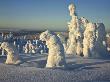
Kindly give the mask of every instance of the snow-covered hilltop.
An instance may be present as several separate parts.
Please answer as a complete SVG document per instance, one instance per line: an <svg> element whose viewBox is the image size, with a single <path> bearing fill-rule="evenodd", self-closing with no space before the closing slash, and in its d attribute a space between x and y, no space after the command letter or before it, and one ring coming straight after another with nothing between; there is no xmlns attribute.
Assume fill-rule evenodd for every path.
<svg viewBox="0 0 110 82"><path fill-rule="evenodd" d="M20 36L18 37L14 36L12 32L7 36L3 33L1 37L0 38L0 48L2 49L0 57L0 82L110 82L110 59L108 53L109 50L110 52L110 34L106 34L105 27L103 23L94 23L84 17L79 18L76 14L76 8L74 4L70 4L68 8L70 13L71 19L68 23L68 32L67 37L60 33L60 34L49 31L48 30L35 37L31 39L30 38L26 39L27 36ZM107 45L106 39L107 38L108 43ZM107 60L106 56L107 57L109 58ZM7 64L11 64L12 65L7 65ZM28 35L30 36L32 37L32 35Z"/></svg>

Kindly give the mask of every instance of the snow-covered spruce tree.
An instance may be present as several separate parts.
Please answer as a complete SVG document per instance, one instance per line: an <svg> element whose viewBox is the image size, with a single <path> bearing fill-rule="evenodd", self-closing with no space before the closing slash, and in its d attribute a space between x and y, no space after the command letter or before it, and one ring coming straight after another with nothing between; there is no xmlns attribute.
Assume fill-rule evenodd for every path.
<svg viewBox="0 0 110 82"><path fill-rule="evenodd" d="M74 54L81 55L82 53L82 38L83 34L82 36L82 31L79 24L79 20L77 14L76 16L75 8L74 4L70 4L68 8L69 8L70 14L70 15L72 18L70 22L68 22L68 27L69 35L67 43L67 49L66 54Z"/></svg>
<svg viewBox="0 0 110 82"><path fill-rule="evenodd" d="M7 53L7 58L5 63L8 64L20 64L21 62L19 54L17 50L14 46L15 45L10 44L7 42L3 42L0 47L6 51Z"/></svg>
<svg viewBox="0 0 110 82"><path fill-rule="evenodd" d="M82 17L80 19L82 24L85 28L84 34L83 45L83 53L84 57L87 57L85 58L90 57L96 57L94 58L99 57L107 56L105 54L107 53L106 46L103 45L103 41L105 41L106 34L105 29L105 27L103 23L95 23L89 22L86 18Z"/></svg>
<svg viewBox="0 0 110 82"><path fill-rule="evenodd" d="M48 31L46 31L42 33L41 32L40 39L40 40L45 41L46 41L46 44L49 49L47 62L46 67L48 68L52 68L61 66L65 66L66 64L65 56L64 49L64 48L58 36L54 33L47 30Z"/></svg>
<svg viewBox="0 0 110 82"><path fill-rule="evenodd" d="M60 39L60 40L63 45L65 53L66 51L67 43L66 45L67 41L66 43L66 37L62 34L57 34L57 35Z"/></svg>

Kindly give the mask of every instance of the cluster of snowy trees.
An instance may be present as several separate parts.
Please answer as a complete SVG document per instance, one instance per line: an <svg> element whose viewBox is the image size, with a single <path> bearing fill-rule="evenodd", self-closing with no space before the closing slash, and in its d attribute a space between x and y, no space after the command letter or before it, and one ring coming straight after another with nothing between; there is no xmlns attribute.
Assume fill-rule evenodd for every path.
<svg viewBox="0 0 110 82"><path fill-rule="evenodd" d="M82 56L86 58L91 57L95 57L93 58L100 57L105 57L107 56L106 41L105 43L106 39L106 36L105 27L103 23L93 23L86 19L87 18L81 17L79 20L78 17L75 12L75 6L72 4L70 4L69 7L70 15L72 18L70 22L68 22L68 26L69 32L68 40L66 41L65 42L64 36L60 35L56 35L55 33L48 31L43 32L40 36L40 39L47 42L46 43L46 44L49 49L48 57L46 67L57 67L61 65L66 66L65 54L68 54ZM83 28L83 29L81 28L82 26Z"/></svg>
<svg viewBox="0 0 110 82"><path fill-rule="evenodd" d="M58 35L53 32L47 30L47 31L41 33L40 35L40 39L41 41L45 41L48 49L49 49L48 54L47 62L46 67L49 68L64 66L65 67L66 65L65 54L69 54L77 56L82 56L86 58L91 57L106 57L107 55L106 42L106 36L105 27L103 23L93 23L86 19L87 18L81 17L80 20L76 14L75 10L75 6L72 4L70 4L69 7L70 14L71 18L72 18L70 22L68 22L68 27L69 35L67 41L66 41L64 36L59 34ZM12 45L6 42L4 42L1 44L1 48L5 49L7 52L8 53L7 56L6 64L16 64L20 62L19 58L20 58L18 54L19 54L16 50L16 49L12 47ZM30 41L28 41L25 45L25 53L35 53L34 47ZM28 50L28 49L31 45L31 51ZM83 26L83 30L82 28Z"/></svg>
<svg viewBox="0 0 110 82"><path fill-rule="evenodd" d="M70 4L69 7L70 15L72 18L71 20L68 24L69 32L69 36L67 44L66 53L69 54L80 55L87 58L88 57L103 57L107 55L107 51L105 42L106 40L106 36L105 27L103 23L93 23L88 20L84 17L81 17L79 20L78 17L75 13L76 13L75 10L75 6L72 4Z"/></svg>
<svg viewBox="0 0 110 82"><path fill-rule="evenodd" d="M44 53L48 53L48 49L44 42L36 38L34 39L28 39L24 38L27 36L21 36L17 37L12 34L14 33L9 33L7 36L9 37L5 38L6 36L7 35L3 36L1 35L0 41L1 40L0 42L2 43L3 42L7 42L13 44L14 44L14 45L18 51L18 52L23 54L24 53L29 54L33 54L40 53L40 54ZM2 50L2 55L5 55L5 53L3 49Z"/></svg>

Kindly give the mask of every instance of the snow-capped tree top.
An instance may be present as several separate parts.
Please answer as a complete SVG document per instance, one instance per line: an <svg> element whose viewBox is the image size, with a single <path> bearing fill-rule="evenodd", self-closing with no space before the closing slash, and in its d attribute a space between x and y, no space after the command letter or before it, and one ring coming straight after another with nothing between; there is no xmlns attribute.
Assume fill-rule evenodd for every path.
<svg viewBox="0 0 110 82"><path fill-rule="evenodd" d="M74 4L70 4L68 8L70 12L70 16L73 16L75 13L75 5Z"/></svg>

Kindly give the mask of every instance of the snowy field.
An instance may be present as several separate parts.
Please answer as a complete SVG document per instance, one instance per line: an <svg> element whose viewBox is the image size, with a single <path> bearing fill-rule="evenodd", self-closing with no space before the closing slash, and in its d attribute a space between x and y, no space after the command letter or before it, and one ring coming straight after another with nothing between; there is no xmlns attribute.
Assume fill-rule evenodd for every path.
<svg viewBox="0 0 110 82"><path fill-rule="evenodd" d="M33 55L29 55L25 54L27 55L21 55L24 61L22 64L16 66L12 65L5 65L4 62L6 58L7 57L0 57L0 82L110 82L110 59L86 59L75 57L66 57L67 63L68 63L68 67L66 68L57 68L51 69L45 68L46 61L47 55L45 54L41 55L39 54Z"/></svg>

